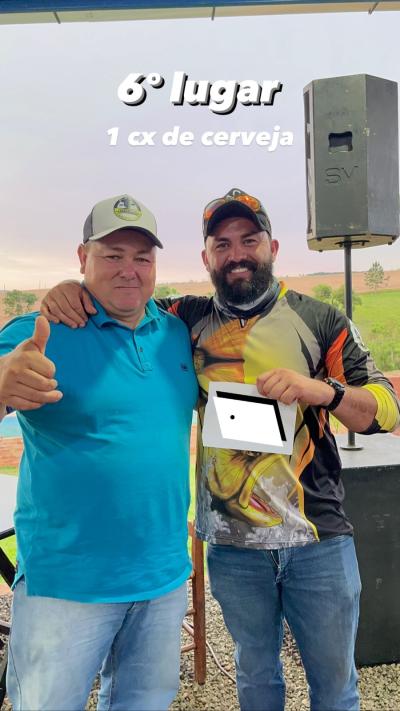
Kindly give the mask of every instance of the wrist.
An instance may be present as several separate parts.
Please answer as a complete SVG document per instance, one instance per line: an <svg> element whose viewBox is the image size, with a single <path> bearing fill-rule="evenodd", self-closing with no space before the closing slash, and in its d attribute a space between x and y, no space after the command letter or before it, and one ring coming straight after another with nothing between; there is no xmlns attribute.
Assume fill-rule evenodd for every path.
<svg viewBox="0 0 400 711"><path fill-rule="evenodd" d="M325 408L329 406L333 400L335 395L335 391L333 387L324 381L323 383L324 387L322 396L319 403L320 407L324 407Z"/></svg>
<svg viewBox="0 0 400 711"><path fill-rule="evenodd" d="M323 381L330 388L330 393L327 397L326 401L322 402L322 406L329 411L333 411L339 406L342 401L345 394L345 386L339 381L333 378L328 377Z"/></svg>

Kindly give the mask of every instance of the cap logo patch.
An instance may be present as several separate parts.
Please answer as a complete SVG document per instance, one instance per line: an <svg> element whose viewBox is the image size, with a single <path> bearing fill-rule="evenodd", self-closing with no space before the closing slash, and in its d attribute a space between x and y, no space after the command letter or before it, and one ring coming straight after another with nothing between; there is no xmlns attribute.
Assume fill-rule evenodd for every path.
<svg viewBox="0 0 400 711"><path fill-rule="evenodd" d="M135 221L139 220L142 215L142 211L138 205L133 199L128 196L124 196L117 201L114 206L114 214L119 218L126 221Z"/></svg>

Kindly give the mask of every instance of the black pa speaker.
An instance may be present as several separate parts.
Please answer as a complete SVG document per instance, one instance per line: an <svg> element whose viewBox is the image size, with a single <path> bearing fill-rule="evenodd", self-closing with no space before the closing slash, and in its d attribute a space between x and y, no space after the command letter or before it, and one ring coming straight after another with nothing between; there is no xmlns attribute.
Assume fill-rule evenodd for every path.
<svg viewBox="0 0 400 711"><path fill-rule="evenodd" d="M307 236L309 249L322 251L342 248L345 242L353 247L365 247L393 243L399 234L398 105L397 83L384 79L364 74L315 80L306 86L304 90L307 191Z"/></svg>

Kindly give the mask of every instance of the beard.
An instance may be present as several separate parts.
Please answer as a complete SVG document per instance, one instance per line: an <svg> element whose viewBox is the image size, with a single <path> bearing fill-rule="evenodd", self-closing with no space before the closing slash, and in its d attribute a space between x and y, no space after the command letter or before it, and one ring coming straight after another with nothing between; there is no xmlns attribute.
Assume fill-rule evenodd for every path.
<svg viewBox="0 0 400 711"><path fill-rule="evenodd" d="M259 298L269 287L272 281L273 275L273 269L272 260L259 264L256 262L248 260L242 260L236 263L232 262L222 268L218 272L215 270L210 271L210 276L219 298L231 304L240 305L252 302ZM234 269L240 267L245 268L253 273L250 279L244 279L236 278L231 284L227 280L227 275Z"/></svg>

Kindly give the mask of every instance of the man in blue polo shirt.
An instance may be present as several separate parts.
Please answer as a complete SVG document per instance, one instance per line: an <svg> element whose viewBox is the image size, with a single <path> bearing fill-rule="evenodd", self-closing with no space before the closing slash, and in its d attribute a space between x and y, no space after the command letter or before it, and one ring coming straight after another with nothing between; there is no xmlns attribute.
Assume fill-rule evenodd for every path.
<svg viewBox="0 0 400 711"><path fill-rule="evenodd" d="M160 247L153 215L140 202L125 194L97 203L85 222L83 243L77 248L85 283L98 308L87 328L74 330L31 314L14 319L0 332L0 394L2 416L7 406L16 409L24 438L15 520L18 548L18 572L15 584L7 686L14 710L72 711L84 708L95 674L103 662L99 709L126 710L166 709L175 696L179 681L180 626L186 609L186 580L191 567L187 552L189 430L198 392L187 329L179 320L159 309L151 298L155 282L156 247Z"/></svg>

